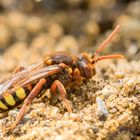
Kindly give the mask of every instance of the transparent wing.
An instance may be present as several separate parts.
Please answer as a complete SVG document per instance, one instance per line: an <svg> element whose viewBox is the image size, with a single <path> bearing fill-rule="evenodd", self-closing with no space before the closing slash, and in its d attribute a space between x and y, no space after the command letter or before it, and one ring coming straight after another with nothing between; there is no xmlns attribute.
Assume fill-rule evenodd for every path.
<svg viewBox="0 0 140 140"><path fill-rule="evenodd" d="M43 68L39 70L26 75L26 77L25 77L16 84L15 86L23 86L28 84L29 83L35 81L33 80L37 80L41 78L50 76L51 75L59 72L60 70L59 66L57 65L51 65L53 66L48 66Z"/></svg>
<svg viewBox="0 0 140 140"><path fill-rule="evenodd" d="M43 67L43 63L41 60L40 62L32 65L28 67L20 72L13 74L6 79L1 82L0 85L0 95L6 91L7 90L9 90L13 88L13 87L17 87L22 86L31 82L37 79L51 75L51 74L56 73L60 70L59 69L58 65L54 65L46 67Z"/></svg>
<svg viewBox="0 0 140 140"><path fill-rule="evenodd" d="M13 74L8 77L2 81L0 83L0 94L1 94L11 87L13 85L25 77L26 77L26 75L36 71L42 68L43 66L43 62L41 61L28 67L20 72Z"/></svg>

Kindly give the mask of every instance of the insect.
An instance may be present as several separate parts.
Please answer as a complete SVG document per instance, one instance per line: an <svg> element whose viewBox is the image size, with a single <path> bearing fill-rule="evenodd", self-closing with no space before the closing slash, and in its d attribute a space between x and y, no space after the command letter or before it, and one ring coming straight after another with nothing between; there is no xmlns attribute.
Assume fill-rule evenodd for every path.
<svg viewBox="0 0 140 140"><path fill-rule="evenodd" d="M119 58L123 58L123 56L118 54L102 56L98 54L104 49L114 36L119 30L119 24L107 39L102 43L91 57L86 53L83 53L78 56L73 56L68 54L64 52L58 52L48 55L41 61L26 68L20 67L16 68L16 69L12 75L2 82L1 81L0 98L0 112L5 112L17 106L23 102L23 104L15 121L10 128L12 130L17 126L24 116L27 108L28 107L35 97L39 96L45 92L45 90L50 89L52 95L59 98L60 99L68 111L68 112L72 112L72 108L70 103L68 99L67 98L67 93L66 91L68 87L75 85L79 85L85 80L91 79L96 73L95 68L95 64L99 61L106 59Z"/></svg>

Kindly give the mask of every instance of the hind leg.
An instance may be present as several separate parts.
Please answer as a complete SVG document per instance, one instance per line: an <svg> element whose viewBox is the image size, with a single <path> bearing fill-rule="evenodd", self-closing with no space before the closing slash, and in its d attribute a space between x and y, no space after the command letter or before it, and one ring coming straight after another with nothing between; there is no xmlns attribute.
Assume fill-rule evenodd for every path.
<svg viewBox="0 0 140 140"><path fill-rule="evenodd" d="M23 106L22 106L18 115L15 122L14 123L11 128L12 131L16 126L17 126L24 116L26 112L27 107L28 107L33 100L39 93L43 86L46 82L46 80L45 79L41 79L32 90L25 100L24 101Z"/></svg>

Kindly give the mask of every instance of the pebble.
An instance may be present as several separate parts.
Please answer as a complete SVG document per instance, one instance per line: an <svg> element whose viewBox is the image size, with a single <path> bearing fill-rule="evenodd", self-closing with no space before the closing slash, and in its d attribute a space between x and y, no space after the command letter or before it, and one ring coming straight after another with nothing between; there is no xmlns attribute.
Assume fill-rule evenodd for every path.
<svg viewBox="0 0 140 140"><path fill-rule="evenodd" d="M61 135L57 135L59 136L56 136L54 140L63 140L63 137Z"/></svg>
<svg viewBox="0 0 140 140"><path fill-rule="evenodd" d="M117 93L117 89L114 87L110 85L106 85L102 90L103 91L101 91L104 98L106 99L113 94L116 94Z"/></svg>
<svg viewBox="0 0 140 140"><path fill-rule="evenodd" d="M94 133L97 133L98 132L98 128L94 126L92 129Z"/></svg>
<svg viewBox="0 0 140 140"><path fill-rule="evenodd" d="M79 115L79 114L72 113L71 112L70 117L73 121L79 121L81 119Z"/></svg>
<svg viewBox="0 0 140 140"><path fill-rule="evenodd" d="M96 99L97 109L97 113L98 117L102 120L106 119L108 115L108 111L106 106L105 103L101 98L97 97Z"/></svg>
<svg viewBox="0 0 140 140"><path fill-rule="evenodd" d="M18 115L18 111L16 110L10 110L8 113L8 115L14 118Z"/></svg>

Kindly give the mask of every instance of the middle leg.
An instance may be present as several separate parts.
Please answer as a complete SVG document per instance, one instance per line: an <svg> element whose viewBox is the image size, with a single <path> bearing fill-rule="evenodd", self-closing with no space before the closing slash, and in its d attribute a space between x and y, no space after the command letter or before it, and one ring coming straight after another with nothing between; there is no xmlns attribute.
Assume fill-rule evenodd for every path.
<svg viewBox="0 0 140 140"><path fill-rule="evenodd" d="M55 80L52 85L50 89L50 90L53 95L53 96L57 96L63 103L64 105L67 109L70 114L72 112L72 108L69 100L66 99L66 95L67 93L64 86L63 85L59 80Z"/></svg>

